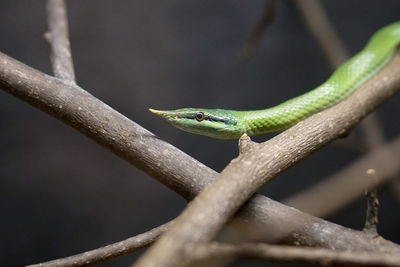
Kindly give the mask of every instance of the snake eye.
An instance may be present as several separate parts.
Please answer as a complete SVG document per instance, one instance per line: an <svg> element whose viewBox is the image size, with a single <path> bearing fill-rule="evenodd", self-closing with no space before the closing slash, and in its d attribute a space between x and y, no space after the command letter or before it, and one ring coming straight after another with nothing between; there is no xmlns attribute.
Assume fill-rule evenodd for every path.
<svg viewBox="0 0 400 267"><path fill-rule="evenodd" d="M199 122L203 120L204 118L204 113L202 112L197 112L195 117L198 122L199 120Z"/></svg>

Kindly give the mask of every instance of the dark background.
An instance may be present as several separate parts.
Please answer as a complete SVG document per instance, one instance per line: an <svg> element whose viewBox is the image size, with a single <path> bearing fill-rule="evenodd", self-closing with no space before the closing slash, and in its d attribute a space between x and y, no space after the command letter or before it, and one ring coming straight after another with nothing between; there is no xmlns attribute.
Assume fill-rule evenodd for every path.
<svg viewBox="0 0 400 267"><path fill-rule="evenodd" d="M235 109L259 109L276 104L307 91L324 81L330 74L329 66L302 23L291 1L281 1L275 22L268 30L254 58L245 64L238 61L238 54L261 14L265 1L214 0L185 1L123 1L87 0L67 2L72 50L78 84L95 96L138 123L207 165L219 171L237 154L237 141L222 141L180 132L146 110L150 107L161 109L173 109L183 107L215 107ZM177 216L186 205L183 199L147 175L117 157L74 130L6 93L0 92L0 266L20 266L67 256L121 240L148 230ZM51 74L48 46L43 38L46 27L45 1L31 0L0 0L0 51L46 73ZM352 54L360 49L373 32L385 25L399 19L400 1L390 0L323 1L334 26ZM279 200L315 183L356 159L360 154L331 145L316 153L265 186L260 192L274 199ZM380 190L381 202L379 231L385 238L400 243L400 225L399 201L387 185ZM388 140L399 134L400 99L398 95L378 111ZM360 230L364 224L365 203L361 199L327 219ZM126 266L136 258L137 253L101 265L103 266ZM255 138L260 141L268 139L272 134Z"/></svg>

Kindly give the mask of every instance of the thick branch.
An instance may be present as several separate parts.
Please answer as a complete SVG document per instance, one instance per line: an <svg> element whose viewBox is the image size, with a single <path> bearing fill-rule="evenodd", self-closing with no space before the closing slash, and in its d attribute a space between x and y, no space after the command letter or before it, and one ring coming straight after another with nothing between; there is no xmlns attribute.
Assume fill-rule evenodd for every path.
<svg viewBox="0 0 400 267"><path fill-rule="evenodd" d="M190 257L190 251L205 242L209 242L216 235L218 231L247 199L261 186L278 174L323 146L347 133L363 118L380 104L391 97L400 87L400 53L396 53L396 55L386 67L346 99L331 108L314 115L266 142L246 152L241 154L228 165L215 180L211 183L197 196L177 219L175 223L145 255L140 258L136 266L182 266Z"/></svg>
<svg viewBox="0 0 400 267"><path fill-rule="evenodd" d="M48 25L49 31L44 35L50 44L51 52L51 60L54 73L56 77L70 81L75 82L75 77L71 53L68 32L68 23L66 11L65 0L47 0L47 11Z"/></svg>
<svg viewBox="0 0 400 267"><path fill-rule="evenodd" d="M76 85L48 76L5 55L0 52L0 88L70 125L119 156L155 178L188 200L194 197L207 184L214 179L217 173L171 145L163 141L91 95ZM373 243L364 233L346 228L311 216L260 195L255 195L241 211L239 217L241 222L248 223L261 227L269 235L279 232L283 236L289 233L289 242L298 244L319 246L337 249L349 249L373 251L385 247L386 251L397 251L399 247L383 239Z"/></svg>
<svg viewBox="0 0 400 267"><path fill-rule="evenodd" d="M231 259L237 257L255 258L263 260L267 262L284 263L295 263L314 264L322 266L378 266L383 267L387 266L400 267L400 255L390 255L379 253L360 253L311 248L285 246L269 245L261 243L251 243L235 245L231 245L212 243L198 248L194 253L194 258L195 266L208 266L205 264L198 264L204 262L218 258Z"/></svg>

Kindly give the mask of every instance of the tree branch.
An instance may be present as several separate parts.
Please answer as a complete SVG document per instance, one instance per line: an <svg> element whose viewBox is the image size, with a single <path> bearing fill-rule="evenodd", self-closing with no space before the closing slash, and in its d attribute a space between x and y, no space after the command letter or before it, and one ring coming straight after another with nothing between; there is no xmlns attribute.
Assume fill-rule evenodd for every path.
<svg viewBox="0 0 400 267"><path fill-rule="evenodd" d="M49 42L51 50L51 60L54 74L57 78L64 79L70 81L75 82L75 77L68 33L68 22L67 18L65 0L47 0L47 11L48 25L49 31L45 35L46 40Z"/></svg>
<svg viewBox="0 0 400 267"><path fill-rule="evenodd" d="M396 267L400 267L400 257L397 255L389 255L381 253L360 253L341 251L335 251L327 249L310 248L286 246L271 245L260 243L247 243L236 245L230 245L224 244L212 243L199 247L194 253L193 263L197 266L208 266L207 262L214 259L230 259L238 257L242 257L260 259L267 262L282 263L296 263L313 264L323 266L376 266L383 267L387 266Z"/></svg>
<svg viewBox="0 0 400 267"><path fill-rule="evenodd" d="M76 85L44 74L18 61L0 53L0 88L68 124L130 163L152 176L188 200L192 199L204 186L214 179L217 173L166 142L161 140L146 130L114 110ZM386 251L395 251L400 248L392 243L383 239L373 242L364 233L343 227L306 214L260 195L256 195L241 210L235 222L239 224L251 224L263 229L266 236L273 236L276 232L280 233L279 239L286 235L287 242L305 245L320 246L335 249L344 249L348 248L371 251L382 249Z"/></svg>
<svg viewBox="0 0 400 267"><path fill-rule="evenodd" d="M147 247L153 243L159 236L169 228L173 221L170 221L151 230L133 237L127 239L119 242L115 243L93 250L78 254L68 257L46 262L27 266L28 267L50 267L54 266L61 267L67 267L86 266L109 260L114 258L137 250L143 248Z"/></svg>
<svg viewBox="0 0 400 267"><path fill-rule="evenodd" d="M197 196L177 219L175 224L139 260L135 266L182 266L190 257L190 251L205 242L211 241L218 231L239 208L257 189L278 174L323 146L347 133L364 117L400 89L400 52L396 54L389 64L380 72L364 84L355 92L346 99L334 106L312 116L257 147L241 154L228 165L215 180L211 183Z"/></svg>

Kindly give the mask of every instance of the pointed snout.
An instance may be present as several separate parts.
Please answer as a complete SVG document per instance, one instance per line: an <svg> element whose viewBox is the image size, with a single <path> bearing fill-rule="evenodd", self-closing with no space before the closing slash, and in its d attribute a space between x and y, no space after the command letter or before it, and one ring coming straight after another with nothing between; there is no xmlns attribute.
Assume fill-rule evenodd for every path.
<svg viewBox="0 0 400 267"><path fill-rule="evenodd" d="M157 110L150 108L148 110L153 113L157 115L162 116L165 114L165 111Z"/></svg>
<svg viewBox="0 0 400 267"><path fill-rule="evenodd" d="M171 119L169 118L173 117L173 115L171 111L159 110L157 110L149 108L149 111L153 113L166 119Z"/></svg>

